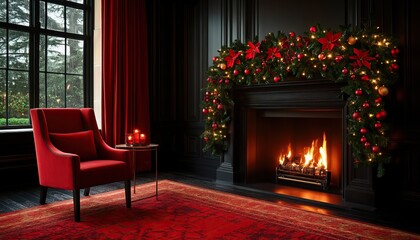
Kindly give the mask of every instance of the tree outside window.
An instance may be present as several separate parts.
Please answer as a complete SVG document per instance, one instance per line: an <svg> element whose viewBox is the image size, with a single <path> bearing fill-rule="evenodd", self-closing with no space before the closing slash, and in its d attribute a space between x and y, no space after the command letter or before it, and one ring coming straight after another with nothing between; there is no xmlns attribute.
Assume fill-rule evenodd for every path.
<svg viewBox="0 0 420 240"><path fill-rule="evenodd" d="M91 85L86 81L93 81L87 77L92 63L88 55L92 46L90 39L92 28L90 18L93 5L91 0L70 0L57 3L58 1L0 0L0 128L30 126L29 111L30 107L83 107L88 105L89 94L87 86ZM36 20L35 16L40 16Z"/></svg>

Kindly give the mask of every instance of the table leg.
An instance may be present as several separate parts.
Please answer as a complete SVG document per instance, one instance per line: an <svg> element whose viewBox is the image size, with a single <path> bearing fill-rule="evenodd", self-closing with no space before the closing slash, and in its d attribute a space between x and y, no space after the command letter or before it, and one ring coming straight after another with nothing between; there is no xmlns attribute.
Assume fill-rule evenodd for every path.
<svg viewBox="0 0 420 240"><path fill-rule="evenodd" d="M155 175L156 191L156 200L158 200L158 162L157 149L155 149Z"/></svg>
<svg viewBox="0 0 420 240"><path fill-rule="evenodd" d="M136 166L135 151L132 151L133 155L132 157L133 161L133 192L135 195L136 191Z"/></svg>

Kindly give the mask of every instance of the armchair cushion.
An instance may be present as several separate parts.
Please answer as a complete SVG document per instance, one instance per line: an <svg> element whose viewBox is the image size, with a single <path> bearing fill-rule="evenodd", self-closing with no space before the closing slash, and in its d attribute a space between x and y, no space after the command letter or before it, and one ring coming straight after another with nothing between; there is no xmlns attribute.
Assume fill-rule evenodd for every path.
<svg viewBox="0 0 420 240"><path fill-rule="evenodd" d="M91 160L97 158L97 153L92 129L87 131L76 132L68 133L51 133L49 134L52 144L58 149L62 151L67 153L71 153L79 155L81 161Z"/></svg>

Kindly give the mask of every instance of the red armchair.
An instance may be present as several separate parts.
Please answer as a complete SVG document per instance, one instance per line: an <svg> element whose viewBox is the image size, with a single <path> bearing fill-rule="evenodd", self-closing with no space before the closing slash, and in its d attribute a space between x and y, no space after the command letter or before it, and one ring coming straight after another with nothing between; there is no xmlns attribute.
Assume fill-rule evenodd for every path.
<svg viewBox="0 0 420 240"><path fill-rule="evenodd" d="M40 204L45 204L48 188L55 188L69 190L73 190L74 220L80 222L80 190L84 188L84 196L89 195L90 187L120 181L124 181L125 185L126 208L131 208L131 194L130 190L131 168L128 151L119 149L112 148L105 143L98 129L96 119L92 108L35 108L30 110L35 146L39 179L39 183L41 187Z"/></svg>

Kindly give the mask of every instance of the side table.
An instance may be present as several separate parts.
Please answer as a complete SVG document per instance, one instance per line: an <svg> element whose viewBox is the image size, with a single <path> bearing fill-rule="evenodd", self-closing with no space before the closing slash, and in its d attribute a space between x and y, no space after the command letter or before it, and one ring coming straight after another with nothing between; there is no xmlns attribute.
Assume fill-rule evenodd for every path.
<svg viewBox="0 0 420 240"><path fill-rule="evenodd" d="M121 149L125 149L130 151L133 155L132 160L133 158L133 192L136 193L136 165L135 152L139 152L150 151L150 152L155 151L155 173L156 193L156 200L158 200L158 171L157 167L158 161L157 153L158 147L160 145L151 143L152 144L146 145L135 145L117 144L114 148Z"/></svg>

